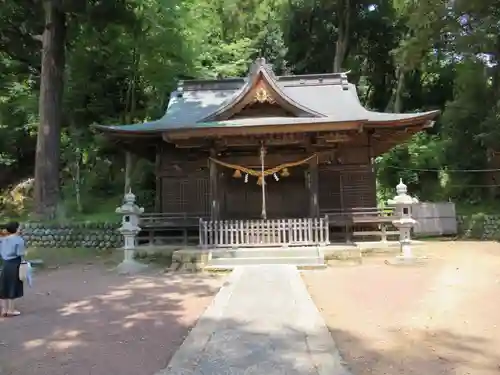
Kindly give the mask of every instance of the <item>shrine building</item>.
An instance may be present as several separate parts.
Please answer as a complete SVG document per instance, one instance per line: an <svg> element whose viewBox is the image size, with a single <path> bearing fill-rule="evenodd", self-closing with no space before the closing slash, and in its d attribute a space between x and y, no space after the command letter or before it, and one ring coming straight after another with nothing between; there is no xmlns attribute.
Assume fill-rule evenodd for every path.
<svg viewBox="0 0 500 375"><path fill-rule="evenodd" d="M403 114L374 112L362 107L355 86L348 82L346 73L277 76L263 58L255 60L247 77L181 81L172 94L165 114L161 119L139 124L112 126L95 126L99 131L122 144L127 150L136 151L156 161L156 212L145 214L142 226L156 232L173 228L182 229L186 238L193 232L203 246L314 244L325 242L338 227L353 231L352 223L359 219L357 224L378 225L385 220L374 220L382 215L377 208L374 159L396 145L406 141L415 133L432 126L439 111ZM291 235L294 227L301 233Z"/></svg>

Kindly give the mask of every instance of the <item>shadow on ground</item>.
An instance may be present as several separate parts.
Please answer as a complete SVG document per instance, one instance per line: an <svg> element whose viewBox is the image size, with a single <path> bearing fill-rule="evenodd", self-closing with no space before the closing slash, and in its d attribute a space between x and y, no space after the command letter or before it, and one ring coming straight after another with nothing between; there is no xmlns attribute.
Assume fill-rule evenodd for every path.
<svg viewBox="0 0 500 375"><path fill-rule="evenodd" d="M25 314L21 317L0 320L0 375L153 375L165 367L196 321L224 282L222 276L168 274L160 273L129 277L123 277L107 271L99 265L84 267L70 267L40 275L33 289L28 289L20 306ZM492 375L500 372L500 357L498 345L474 334L473 330L460 332L442 329L384 331L388 335L381 335L383 343L367 334L338 325L329 327L353 375L465 375ZM265 321L260 327L250 326L248 321L226 320L210 322L217 333L211 337L213 345L190 365L202 370L197 375L223 375L221 368L231 368L231 373L240 375L315 374L306 363L302 344L306 332L286 326L279 332L269 330ZM402 271L393 271L394 275L387 277L387 268L360 267L355 271L344 271L346 279L326 278L320 286L326 293L337 293L355 281L366 286L366 293L356 294L363 301L358 308L368 308L375 281L384 292L401 280ZM385 295L379 292L372 298L391 306L390 300L399 301L397 292ZM405 272L417 281L430 279L427 270ZM281 319L287 321L291 311L283 311ZM335 309L346 309L346 305L336 304ZM362 274L371 276L365 279L354 279ZM354 314L350 319L356 319L360 316ZM331 274L338 277L339 270Z"/></svg>
<svg viewBox="0 0 500 375"><path fill-rule="evenodd" d="M210 303L224 281L220 276L181 274L174 275L161 273L130 277L119 276L98 266L66 268L43 274L36 278L34 288L26 290L26 296L18 303L23 312L21 317L0 319L0 375L49 375L78 374L107 375L111 374L132 375L153 374L166 365L200 315Z"/></svg>

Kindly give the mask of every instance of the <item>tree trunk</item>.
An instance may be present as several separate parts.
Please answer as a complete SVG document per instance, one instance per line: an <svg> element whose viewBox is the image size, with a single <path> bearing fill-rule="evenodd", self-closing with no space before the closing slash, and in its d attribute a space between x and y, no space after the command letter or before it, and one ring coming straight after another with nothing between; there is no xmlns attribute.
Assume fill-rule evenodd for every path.
<svg viewBox="0 0 500 375"><path fill-rule="evenodd" d="M393 92L390 99L385 111L388 112L401 113L403 109L402 96L404 91L405 85L405 73L402 67L399 67L397 71L397 84L396 88Z"/></svg>
<svg viewBox="0 0 500 375"><path fill-rule="evenodd" d="M348 49L350 16L350 0L340 0L338 6L338 29L334 62L333 69L333 73L341 72L343 63L346 57L346 53Z"/></svg>
<svg viewBox="0 0 500 375"><path fill-rule="evenodd" d="M54 219L59 199L60 139L62 112L63 79L65 64L65 45L66 31L65 14L61 6L61 0L44 0L45 27L42 38L42 52L39 109L40 121L38 131L35 165L35 184L34 189L35 213L38 218Z"/></svg>
<svg viewBox="0 0 500 375"><path fill-rule="evenodd" d="M127 124L131 124L134 119L136 107L136 103L135 94L137 77L139 66L139 60L140 56L136 47L133 48L132 55L133 73L132 78L129 84L126 97L126 107L125 120ZM134 165L133 156L131 152L127 149L125 152L125 163L124 194L127 194L131 189L131 178L133 171ZM137 33L133 39L137 40Z"/></svg>
<svg viewBox="0 0 500 375"><path fill-rule="evenodd" d="M397 85L395 93L394 107L393 110L394 113L401 113L403 110L403 101L402 103L404 89L405 87L405 73L403 69L400 69L399 74Z"/></svg>
<svg viewBox="0 0 500 375"><path fill-rule="evenodd" d="M76 151L75 170L74 183L75 191L75 195L77 207L77 211L80 213L83 212L83 209L81 197L81 171L82 153L80 148Z"/></svg>

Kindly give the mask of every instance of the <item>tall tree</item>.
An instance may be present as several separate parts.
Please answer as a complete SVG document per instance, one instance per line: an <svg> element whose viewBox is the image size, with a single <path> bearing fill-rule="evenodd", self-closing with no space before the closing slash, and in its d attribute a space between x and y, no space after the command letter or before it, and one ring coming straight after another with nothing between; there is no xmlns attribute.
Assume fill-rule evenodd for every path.
<svg viewBox="0 0 500 375"><path fill-rule="evenodd" d="M35 185L34 189L35 213L40 218L54 218L59 198L60 139L62 116L62 99L64 83L66 24L66 17L62 0L44 0L43 5L45 21L42 37L42 55L39 106L39 112L40 120L37 141L35 167Z"/></svg>
<svg viewBox="0 0 500 375"><path fill-rule="evenodd" d="M333 72L341 72L343 63L346 57L349 45L350 30L351 8L351 0L337 0L337 37L333 67Z"/></svg>

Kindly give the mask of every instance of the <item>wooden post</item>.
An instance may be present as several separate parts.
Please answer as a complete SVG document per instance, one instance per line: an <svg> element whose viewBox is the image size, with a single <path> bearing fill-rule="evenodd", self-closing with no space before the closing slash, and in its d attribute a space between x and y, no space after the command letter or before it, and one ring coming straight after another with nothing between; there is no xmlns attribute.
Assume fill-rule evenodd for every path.
<svg viewBox="0 0 500 375"><path fill-rule="evenodd" d="M372 140L373 130L372 130L367 133L367 141L368 157L369 163L371 167L371 171L375 173L375 166L373 154L373 149Z"/></svg>
<svg viewBox="0 0 500 375"><path fill-rule="evenodd" d="M210 160L209 164L210 186L210 210L211 220L218 220L219 214L219 210L218 187L218 175L217 164ZM214 159L217 155L215 148L210 148L210 157Z"/></svg>
<svg viewBox="0 0 500 375"><path fill-rule="evenodd" d="M310 201L310 217L318 217L319 215L318 189L318 158L317 156L309 161L309 179Z"/></svg>
<svg viewBox="0 0 500 375"><path fill-rule="evenodd" d="M261 172L261 178L262 182L261 187L262 198L261 217L264 221L265 220L267 219L266 198L266 182L264 174L265 168L265 164L264 166L265 160L265 154L266 152L264 147L264 143L262 141L261 146L260 152Z"/></svg>
<svg viewBox="0 0 500 375"><path fill-rule="evenodd" d="M131 189L131 183L132 163L132 154L127 149L125 152L125 168L124 175L125 173L124 180L124 194L127 194Z"/></svg>
<svg viewBox="0 0 500 375"><path fill-rule="evenodd" d="M309 189L309 215L315 218L319 217L319 205L318 182L318 162L319 164L318 155L309 161L308 166L309 181L308 185ZM314 153L313 143L313 139L310 135L307 140L306 147L307 153Z"/></svg>
<svg viewBox="0 0 500 375"><path fill-rule="evenodd" d="M376 206L377 204L376 192L377 190L377 185L375 165L375 161L373 155L373 145L372 143L374 131L370 130L367 134L368 152L368 160L370 167L371 176L370 177L370 182L369 182L372 186L372 191L371 198L373 201L373 205Z"/></svg>
<svg viewBox="0 0 500 375"><path fill-rule="evenodd" d="M156 184L155 189L155 212L159 213L160 212L162 211L162 203L161 198L162 194L161 193L162 188L161 179L161 147L157 146L156 150L155 167L155 180Z"/></svg>

